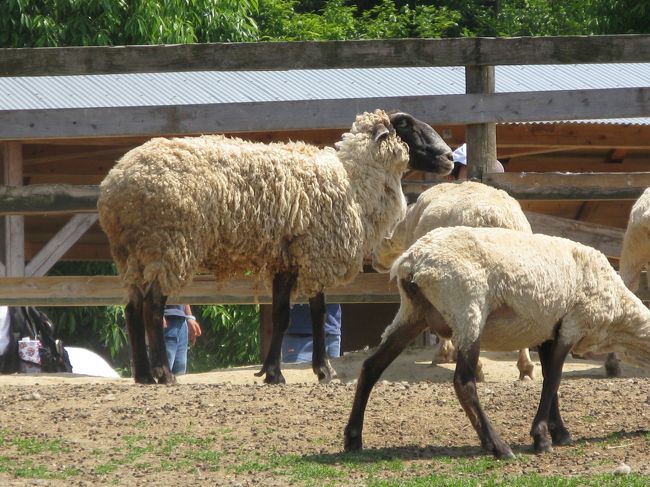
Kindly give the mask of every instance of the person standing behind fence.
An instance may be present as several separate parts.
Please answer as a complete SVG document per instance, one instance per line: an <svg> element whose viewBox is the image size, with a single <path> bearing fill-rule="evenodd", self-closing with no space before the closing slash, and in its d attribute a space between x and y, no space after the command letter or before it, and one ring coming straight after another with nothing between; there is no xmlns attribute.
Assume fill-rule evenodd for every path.
<svg viewBox="0 0 650 487"><path fill-rule="evenodd" d="M170 368L173 374L178 375L182 375L186 373L187 369L187 359L189 344L194 344L197 337L201 335L202 331L200 325L192 313L190 305L167 305L164 311L164 331L166 350Z"/></svg>
<svg viewBox="0 0 650 487"><path fill-rule="evenodd" d="M467 146L465 142L454 151L453 152L454 168L450 174L449 179L454 180L463 180L467 179ZM493 166L489 172L500 173L504 173L504 168L500 161L496 160Z"/></svg>
<svg viewBox="0 0 650 487"><path fill-rule="evenodd" d="M294 304L291 309L289 326L284 336L282 346L282 362L311 362L313 349L312 323L310 309L308 304ZM326 304L325 333L325 343L327 355L332 358L340 357L341 337L341 304L336 304Z"/></svg>

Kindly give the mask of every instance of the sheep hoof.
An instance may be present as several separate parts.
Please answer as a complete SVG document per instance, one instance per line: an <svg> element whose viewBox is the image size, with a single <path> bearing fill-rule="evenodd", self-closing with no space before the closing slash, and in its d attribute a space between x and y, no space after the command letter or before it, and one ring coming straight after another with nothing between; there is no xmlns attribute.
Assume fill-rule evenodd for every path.
<svg viewBox="0 0 650 487"><path fill-rule="evenodd" d="M359 432L352 428L348 426L345 430L344 441L344 450L347 452L358 451L362 450L362 438Z"/></svg>
<svg viewBox="0 0 650 487"><path fill-rule="evenodd" d="M519 380L521 381L530 380L534 380L534 365L529 365L531 366L520 370Z"/></svg>
<svg viewBox="0 0 650 487"><path fill-rule="evenodd" d="M552 444L548 436L544 435L538 435L534 437L534 453L539 454L547 453L552 451Z"/></svg>
<svg viewBox="0 0 650 487"><path fill-rule="evenodd" d="M552 445L548 427L547 423L541 422L530 432L533 437L533 446L535 454L540 454L552 451Z"/></svg>
<svg viewBox="0 0 650 487"><path fill-rule="evenodd" d="M621 377L622 373L620 365L620 360L616 359L610 361L609 356L605 364L606 377L610 378L617 377Z"/></svg>
<svg viewBox="0 0 650 487"><path fill-rule="evenodd" d="M333 368L329 364L325 364L318 367L314 369L314 373L317 375L319 383L323 384L328 383L337 376L337 375Z"/></svg>
<svg viewBox="0 0 650 487"><path fill-rule="evenodd" d="M550 434L551 432L552 444L555 446L565 446L572 445L573 441L569 432L569 431L564 428L560 429L551 429Z"/></svg>
<svg viewBox="0 0 650 487"><path fill-rule="evenodd" d="M514 454L508 446L504 444L503 447L494 450L493 453L494 457L501 460L513 460L516 458Z"/></svg>
<svg viewBox="0 0 650 487"><path fill-rule="evenodd" d="M151 374L144 374L146 375L135 376L134 379L135 383L140 384L156 384L156 382Z"/></svg>

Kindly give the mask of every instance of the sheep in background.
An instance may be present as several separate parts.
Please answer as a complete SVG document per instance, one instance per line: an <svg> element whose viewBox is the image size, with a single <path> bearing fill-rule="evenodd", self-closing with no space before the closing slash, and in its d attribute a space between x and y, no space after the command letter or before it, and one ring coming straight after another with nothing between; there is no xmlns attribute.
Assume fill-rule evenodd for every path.
<svg viewBox="0 0 650 487"><path fill-rule="evenodd" d="M314 340L313 368L320 380L328 380L334 374L326 358L323 327L325 312L324 288L348 282L362 269L362 261L402 217L406 208L400 177L408 167L447 175L453 167L451 150L430 126L403 112L388 114L381 110L358 115L350 130L333 148L322 149L302 143L270 144L254 143L222 136L209 136L167 139L158 137L126 153L101 183L98 205L99 217L121 277L128 289L126 316L136 383L172 383L175 379L167 364L162 327L162 314L168 296L177 294L200 269L212 272L219 282L246 272L260 273L271 283L273 302L273 332L270 350L259 373L269 383L285 382L280 369L281 342L289 320L290 298L297 294L308 296L312 314Z"/></svg>
<svg viewBox="0 0 650 487"><path fill-rule="evenodd" d="M635 293L638 289L641 272L650 262L650 188L647 188L632 207L625 234L620 259L619 273L627 287ZM609 353L604 364L607 377L621 376L620 361L615 353Z"/></svg>
<svg viewBox="0 0 650 487"><path fill-rule="evenodd" d="M398 282L401 305L392 323L385 331L377 351L363 363L350 417L345 430L345 450L361 449L364 411L372 388L381 374L410 341L430 325L441 335L453 338L458 353L454 379L456 395L480 438L482 446L499 458L513 457L511 450L494 429L480 406L476 390L475 373L480 348L491 350L510 350L539 345L539 354L544 378L540 402L531 429L535 453L549 451L551 446L571 443L571 437L561 418L557 393L566 356L573 349L578 353L616 351L624 360L650 371L650 310L628 289L603 254L592 248L566 239L497 228L452 227L436 229L422 237L395 262L390 273Z"/></svg>
<svg viewBox="0 0 650 487"><path fill-rule="evenodd" d="M620 258L620 275L627 286L634 292L638 291L641 272L650 262L650 188L645 190L632 207L626 230L624 235L623 246Z"/></svg>
<svg viewBox="0 0 650 487"><path fill-rule="evenodd" d="M436 228L459 226L508 228L532 234L531 227L518 202L504 191L476 182L464 182L462 183L442 183L428 189L419 196L416 202L408 207L406 216L397 226L390 237L385 238L373 254L373 267L380 272L387 272L395 260L409 247L423 235ZM445 338L439 337L432 363L456 362L455 351L451 342ZM521 349L517 363L521 381L526 377L533 379L534 365L530 357L528 349ZM482 382L483 376L479 361L478 377Z"/></svg>

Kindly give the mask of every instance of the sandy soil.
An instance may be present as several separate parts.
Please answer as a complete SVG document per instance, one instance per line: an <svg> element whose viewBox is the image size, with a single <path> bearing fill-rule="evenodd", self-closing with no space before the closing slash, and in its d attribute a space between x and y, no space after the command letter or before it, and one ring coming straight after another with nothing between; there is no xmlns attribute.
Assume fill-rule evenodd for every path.
<svg viewBox="0 0 650 487"><path fill-rule="evenodd" d="M287 386L266 386L254 375L257 365L182 376L176 386L140 386L127 379L114 380L64 375L16 375L0 377L0 418L2 426L3 461L41 465L50 473L38 480L21 478L14 467L0 466L0 485L146 485L311 485L278 473L278 469L241 467L268 455L293 455L339 466L342 449L342 432L347 420L361 363L369 352L355 352L332 362L339 376L331 384L318 385L309 365L288 363L284 369ZM488 416L519 458L500 466L498 475L544 474L565 475L608 473L624 462L631 467L633 473L650 474L650 380L638 370L624 366L622 378L606 379L601 362L568 359L560 391L563 416L576 442L573 446L557 448L543 456L532 455L529 432L541 389L539 362L535 381L517 381L516 354L481 354L486 382L479 385L479 396ZM455 397L451 383L453 364L431 366L429 348L410 348L388 369L371 395L364 430L364 449L384 457L400 459L416 471L421 468L444 472L450 463L444 459L480 458L484 456L476 436ZM53 446L42 451L28 451L16 438ZM368 478L337 479L336 484L363 485Z"/></svg>

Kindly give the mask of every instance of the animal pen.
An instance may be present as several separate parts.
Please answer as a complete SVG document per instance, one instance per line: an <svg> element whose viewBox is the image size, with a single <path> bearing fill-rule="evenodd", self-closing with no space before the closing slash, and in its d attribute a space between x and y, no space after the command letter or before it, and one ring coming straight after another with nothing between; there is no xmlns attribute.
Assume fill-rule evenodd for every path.
<svg viewBox="0 0 650 487"><path fill-rule="evenodd" d="M347 129L357 113L378 108L403 110L433 125L452 148L467 140L470 177L506 191L521 202L535 232L567 237L602 250L615 264L620 254L623 232L632 203L650 183L650 124L572 124L565 121L650 117L650 85L618 88L513 92L495 92L495 66L578 65L600 63L650 63L650 35L617 35L580 37L419 39L372 41L347 41L0 49L0 81L12 80L19 88L23 81L44 77L55 82L103 75L150 73L257 72L300 72L306 70L357 70L361 85L373 86L373 68L464 67L465 94L400 95L398 86L392 87L395 95L375 97L357 95L323 98L298 94L284 99L235 99L209 103L123 104L115 105L22 107L0 108L0 143L3 147L4 177L0 193L0 215L4 216L0 289L0 303L8 305L105 305L126 303L126 293L116 276L44 276L58 260L110 260L107 242L97 223L98 184L121 154L152 137L224 132L253 140L299 140L328 145ZM210 276L199 275L179 296L170 297L170 303L217 304L270 303L270 293L253 278L241 278L218 286ZM326 290L328 301L344 303L397 303L400 297L387 275L364 271L348 286ZM421 179L404 181L405 193L417 194L434 182ZM487 163L497 157L506 163L506 173L487 173ZM639 296L649 299L647 288L640 289ZM61 92L73 97L62 84ZM226 88L215 84L215 92Z"/></svg>

